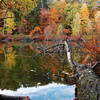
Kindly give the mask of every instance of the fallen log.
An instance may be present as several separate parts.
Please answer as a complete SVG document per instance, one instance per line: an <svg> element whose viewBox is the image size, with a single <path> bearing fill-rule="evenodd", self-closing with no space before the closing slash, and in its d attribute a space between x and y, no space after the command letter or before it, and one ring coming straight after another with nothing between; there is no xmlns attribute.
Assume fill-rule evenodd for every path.
<svg viewBox="0 0 100 100"><path fill-rule="evenodd" d="M31 99L27 96L23 97L19 96L11 96L0 94L0 100L29 100Z"/></svg>
<svg viewBox="0 0 100 100"><path fill-rule="evenodd" d="M65 41L65 47L67 55L67 60L68 58L69 63L74 71L77 77L76 78L76 83L75 96L75 100L100 100L100 62L98 62L92 66L89 67L89 66L85 64L81 64L77 63L74 61L73 60L71 53L71 51L68 41Z"/></svg>

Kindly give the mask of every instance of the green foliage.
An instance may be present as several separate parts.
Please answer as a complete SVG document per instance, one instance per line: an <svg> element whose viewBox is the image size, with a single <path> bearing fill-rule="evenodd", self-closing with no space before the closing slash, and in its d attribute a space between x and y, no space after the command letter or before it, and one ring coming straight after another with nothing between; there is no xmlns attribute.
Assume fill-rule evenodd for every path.
<svg viewBox="0 0 100 100"><path fill-rule="evenodd" d="M12 1L8 1L10 5L13 1L14 6L13 4L12 7L11 9L17 9L24 15L26 15L30 13L37 5L37 0L10 0Z"/></svg>
<svg viewBox="0 0 100 100"><path fill-rule="evenodd" d="M34 10L30 12L26 17L25 15L25 19L27 19L27 21L28 21L32 24L31 29L32 29L37 26L39 25L39 21L40 15L39 17L40 11L41 10L37 7L35 8L34 9Z"/></svg>
<svg viewBox="0 0 100 100"><path fill-rule="evenodd" d="M20 25L21 24L21 20L23 16L21 12L16 9L13 9L13 12L15 16L16 27Z"/></svg>
<svg viewBox="0 0 100 100"><path fill-rule="evenodd" d="M36 55L36 53L35 52L28 49L28 50L27 52L27 48L25 48L21 50L22 52L16 50L16 54L17 54L15 61L16 61L16 65L12 67L9 68L8 62L5 63L7 64L6 66L4 61L0 62L0 88L2 89L6 89L15 90L23 85L25 87L36 86L38 82L41 82L41 85L43 85L47 84L51 82L51 75L50 77L51 73L50 70L46 69L45 69L41 67L43 63L42 64L43 58L42 60L40 56L32 57ZM10 57L6 59L12 60L11 57L12 53L13 53L11 48L7 48L7 52L10 52L6 54L7 58L9 53ZM0 61L4 58L2 54L2 57L0 54ZM10 64L14 62L13 61L11 62L10 63Z"/></svg>
<svg viewBox="0 0 100 100"><path fill-rule="evenodd" d="M79 10L79 4L75 3L73 4L67 4L67 5L64 12L66 17L65 18L65 24L64 22L65 26L69 26L72 27L72 25L73 19L75 15Z"/></svg>

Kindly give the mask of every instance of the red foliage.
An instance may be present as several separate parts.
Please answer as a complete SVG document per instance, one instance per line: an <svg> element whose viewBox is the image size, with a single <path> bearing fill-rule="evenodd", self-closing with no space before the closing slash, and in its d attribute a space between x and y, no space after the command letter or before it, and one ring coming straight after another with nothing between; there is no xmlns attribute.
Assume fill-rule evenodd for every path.
<svg viewBox="0 0 100 100"><path fill-rule="evenodd" d="M89 41L84 41L84 46L86 47L82 50L85 50L85 52L92 53L99 53L100 55L100 48L99 44L100 46L100 41L95 38Z"/></svg>
<svg viewBox="0 0 100 100"><path fill-rule="evenodd" d="M84 58L82 62L82 63L86 63L84 64L91 62L95 62L100 61L100 39L94 38L90 40L86 41L85 39L83 43L84 48L81 48L81 52L87 53L86 54L85 56L84 54Z"/></svg>
<svg viewBox="0 0 100 100"><path fill-rule="evenodd" d="M41 9L40 14L40 25L42 28L43 29L48 25L50 21L49 22L50 18L49 20L50 13L49 10L45 9Z"/></svg>

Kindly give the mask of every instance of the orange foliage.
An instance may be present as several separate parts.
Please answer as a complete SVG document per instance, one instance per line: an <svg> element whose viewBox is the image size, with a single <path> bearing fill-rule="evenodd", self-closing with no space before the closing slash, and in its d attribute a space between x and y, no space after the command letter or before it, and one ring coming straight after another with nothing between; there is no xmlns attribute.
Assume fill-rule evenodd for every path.
<svg viewBox="0 0 100 100"><path fill-rule="evenodd" d="M50 17L51 21L56 22L60 22L61 20L61 16L58 10L58 9L55 8L51 8L50 11Z"/></svg>
<svg viewBox="0 0 100 100"><path fill-rule="evenodd" d="M68 29L64 29L63 32L63 34L67 35L71 34L71 31Z"/></svg>
<svg viewBox="0 0 100 100"><path fill-rule="evenodd" d="M0 54L3 54L3 50L2 47L3 49L3 44L1 42L0 44Z"/></svg>
<svg viewBox="0 0 100 100"><path fill-rule="evenodd" d="M37 34L42 34L43 33L40 27L39 26L35 27L30 33L31 38L32 37Z"/></svg>

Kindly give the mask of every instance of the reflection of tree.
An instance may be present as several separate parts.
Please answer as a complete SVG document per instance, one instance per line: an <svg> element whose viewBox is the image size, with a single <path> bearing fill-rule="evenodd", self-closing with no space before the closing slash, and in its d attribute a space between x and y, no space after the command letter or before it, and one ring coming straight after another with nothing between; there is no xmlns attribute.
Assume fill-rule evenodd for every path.
<svg viewBox="0 0 100 100"><path fill-rule="evenodd" d="M16 63L14 66L15 67L10 67L10 70L9 67L5 67L9 64L6 63L10 63L9 65L13 65L13 62L11 62L9 62L9 60L10 59L10 61L11 61L12 57L11 59L10 57L5 59L8 59L8 60L5 60L6 62L1 61L3 62L0 63L1 64L0 69L0 88L3 89L8 89L15 90L20 87L22 86L26 87L37 86L39 82L40 83L42 84L40 85L44 85L49 83L52 82L52 77L53 79L52 73L54 74L58 74L58 70L59 72L63 70L63 66L64 68L67 66L65 66L66 61L59 62L63 59L60 58L62 58L65 59L66 57L64 58L63 55L59 58L58 59L57 55L52 56L48 55L40 55L39 53L37 57L36 55L38 54L35 51L31 50L30 50L28 46L23 47L25 48L17 49L12 47L14 46L7 48L5 48L5 56L3 55L0 55L0 59L4 58L6 56L8 57L9 56L6 55L10 53L11 54L15 56L15 59L13 59ZM60 77L55 80L54 78L53 81L60 82ZM5 63L7 64L5 65L4 63ZM16 51L16 56L15 54Z"/></svg>
<svg viewBox="0 0 100 100"><path fill-rule="evenodd" d="M27 52L23 51L22 55L23 54L26 53L26 54L26 56L24 56L20 56L20 53L21 52L15 53L19 55L19 56L16 56L16 63L15 67L13 67L9 69L8 70L6 66L5 68L5 64L1 63L0 68L0 88L2 89L6 89L15 90L23 85L24 87L37 86L37 83L41 83L41 85L43 85L47 84L51 82L51 77L50 79L51 72L48 70L43 69L41 66L42 62L40 58L39 57L35 57L34 59L27 57L25 57L28 56L28 54L29 53L30 56L30 54L34 54L33 52Z"/></svg>
<svg viewBox="0 0 100 100"><path fill-rule="evenodd" d="M5 53L5 64L8 68L9 67L15 66L16 62L15 58L16 60L15 52L12 47L8 47L10 48L6 48Z"/></svg>

